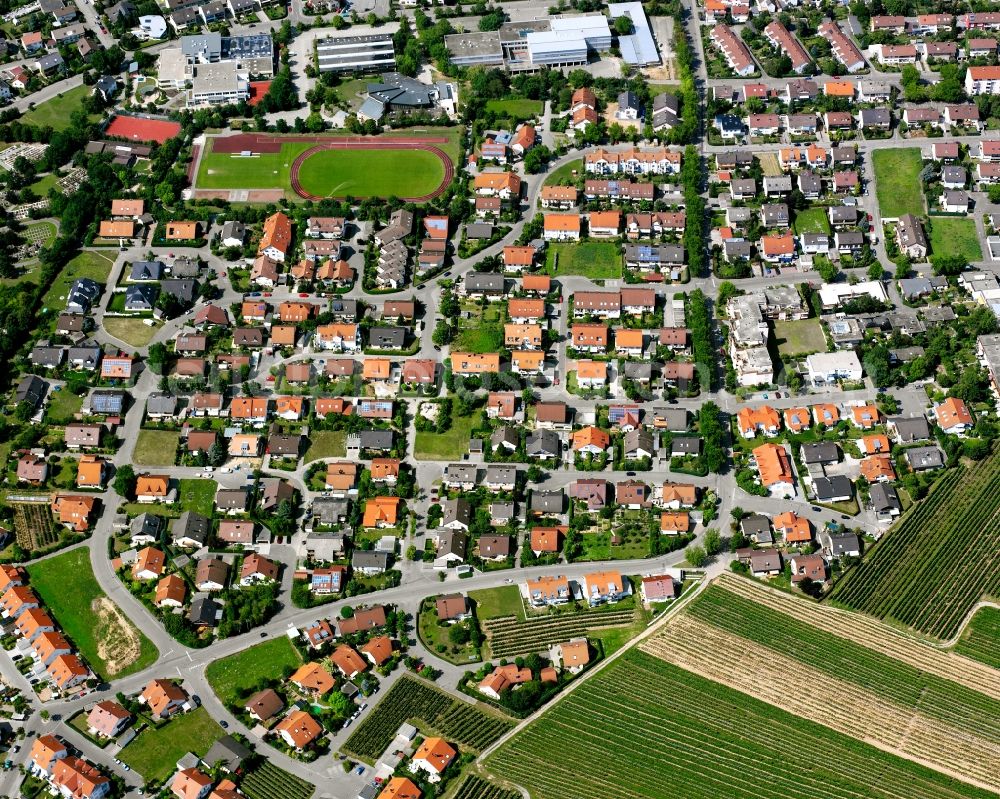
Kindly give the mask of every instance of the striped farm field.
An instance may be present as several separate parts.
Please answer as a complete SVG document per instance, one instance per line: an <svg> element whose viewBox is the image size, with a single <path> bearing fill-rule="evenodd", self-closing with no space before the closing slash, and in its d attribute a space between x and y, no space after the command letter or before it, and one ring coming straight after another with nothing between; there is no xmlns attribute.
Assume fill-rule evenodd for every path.
<svg viewBox="0 0 1000 799"><path fill-rule="evenodd" d="M608 610L558 614L524 620L519 620L512 616L487 620L482 622L484 632L489 640L491 657L503 658L537 652L559 643L585 635L593 630L629 625L636 621L636 610L629 609L620 611Z"/></svg>
<svg viewBox="0 0 1000 799"><path fill-rule="evenodd" d="M983 597L1000 595L1000 446L987 461L948 471L926 498L905 515L833 589L829 600L886 620L894 621L930 636L948 640L957 634L963 621Z"/></svg>
<svg viewBox="0 0 1000 799"><path fill-rule="evenodd" d="M752 588L741 597L716 583L703 592L659 634L642 645L644 651L815 722L985 788L1000 791L1000 777L995 764L1000 761L1000 700L949 680L945 675L978 665L918 643L932 654L925 669L873 650L755 601L754 593L765 597L771 590L745 581ZM1000 692L1000 672L972 668L982 676L986 692ZM938 661L940 657L950 660L951 671L941 669ZM808 602L788 596L790 605Z"/></svg>
<svg viewBox="0 0 1000 799"><path fill-rule="evenodd" d="M975 613L954 650L964 656L986 664L1000 670L1000 608L992 607L983 607Z"/></svg>
<svg viewBox="0 0 1000 799"><path fill-rule="evenodd" d="M417 678L404 675L381 699L373 710L352 733L343 746L342 750L370 763L378 758L395 737L400 726L407 722L414 722L424 734L435 732L468 749L479 751L491 745L505 734L514 724L509 718L491 710L458 699Z"/></svg>
<svg viewBox="0 0 1000 799"><path fill-rule="evenodd" d="M525 788L533 799L703 799L861 799L947 799L995 797L995 793L968 784L808 720L644 652L633 649L579 685L486 758L486 767L501 779ZM777 677L772 673L755 675L761 683Z"/></svg>

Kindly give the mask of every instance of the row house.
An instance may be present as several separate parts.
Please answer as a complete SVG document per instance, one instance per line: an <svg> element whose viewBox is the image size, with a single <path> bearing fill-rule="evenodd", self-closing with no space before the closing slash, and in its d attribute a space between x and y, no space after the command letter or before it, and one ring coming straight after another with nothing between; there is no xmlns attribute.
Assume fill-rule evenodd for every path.
<svg viewBox="0 0 1000 799"><path fill-rule="evenodd" d="M614 202L639 202L643 201L652 202L655 198L655 185L651 183L638 183L631 181L605 180L586 180L584 188L584 195L588 200L601 199L608 199Z"/></svg>
<svg viewBox="0 0 1000 799"><path fill-rule="evenodd" d="M785 54L791 61L793 71L801 75L811 64L811 60L800 42L779 21L773 21L764 28L763 34L773 46Z"/></svg>
<svg viewBox="0 0 1000 799"><path fill-rule="evenodd" d="M626 214L625 232L629 239L645 238L666 233L682 234L685 228L686 220L685 211L673 212L633 213Z"/></svg>
<svg viewBox="0 0 1000 799"><path fill-rule="evenodd" d="M664 147L642 150L634 147L624 151L611 151L600 149L585 155L585 169L587 173L602 175L621 173L635 175L656 175L679 174L681 164L681 153L672 151Z"/></svg>
<svg viewBox="0 0 1000 799"><path fill-rule="evenodd" d="M732 71L741 76L748 75L756 71L756 66L747 46L728 25L718 24L711 30L710 37L713 43L722 53Z"/></svg>

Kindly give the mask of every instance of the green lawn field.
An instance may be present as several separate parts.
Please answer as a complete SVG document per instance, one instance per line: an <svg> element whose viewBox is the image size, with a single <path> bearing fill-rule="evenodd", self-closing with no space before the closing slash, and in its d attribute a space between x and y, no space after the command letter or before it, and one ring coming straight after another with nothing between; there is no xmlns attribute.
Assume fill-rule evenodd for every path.
<svg viewBox="0 0 1000 799"><path fill-rule="evenodd" d="M790 356L820 352L825 352L827 348L826 340L819 319L806 319L805 320L779 321L774 322L774 337L781 354Z"/></svg>
<svg viewBox="0 0 1000 799"><path fill-rule="evenodd" d="M133 463L137 466L174 466L179 437L179 433L172 431L142 429L139 433L132 455Z"/></svg>
<svg viewBox="0 0 1000 799"><path fill-rule="evenodd" d="M63 425L72 421L75 414L81 410L83 398L75 394L65 386L59 391L50 393L49 403L45 415L46 422L57 425Z"/></svg>
<svg viewBox="0 0 1000 799"><path fill-rule="evenodd" d="M373 197L417 197L431 193L439 187L444 177L444 166L438 156L423 150L400 150L347 151L329 150L317 152L306 159L300 168L299 179L304 190L320 197L334 196Z"/></svg>
<svg viewBox="0 0 1000 799"><path fill-rule="evenodd" d="M637 650L631 650L557 701L485 759L486 770L530 793L532 799L599 799L607 796L652 799L752 799L782 799L820 795L830 799L850 799L861 796L884 799L906 795L928 799L985 798L994 795L796 716Z"/></svg>
<svg viewBox="0 0 1000 799"><path fill-rule="evenodd" d="M316 460L334 457L344 457L346 453L346 431L329 431L315 430L309 434L310 445L305 454L303 462L307 463Z"/></svg>
<svg viewBox="0 0 1000 799"><path fill-rule="evenodd" d="M154 663L159 655L155 645L142 635L100 588L91 569L88 547L79 548L36 562L29 567L30 583L67 636L79 650L84 659L99 676L105 679L122 677L146 668Z"/></svg>
<svg viewBox="0 0 1000 799"><path fill-rule="evenodd" d="M607 241L585 241L577 243L550 244L547 248L546 263L546 272L552 276L579 275L593 280L606 279L620 279L622 275L622 258L617 244Z"/></svg>
<svg viewBox="0 0 1000 799"><path fill-rule="evenodd" d="M251 691L271 679L280 679L286 667L296 668L301 664L302 660L297 651L285 635L256 645L234 655L213 662L206 668L206 677L219 699L228 706L239 701L245 693Z"/></svg>
<svg viewBox="0 0 1000 799"><path fill-rule="evenodd" d="M521 620L525 618L524 606L519 587L514 585L488 589L469 592L469 596L476 604L476 616L480 621L504 616L514 616Z"/></svg>
<svg viewBox="0 0 1000 799"><path fill-rule="evenodd" d="M444 167L436 156L425 151L401 150L382 151L325 151L310 157L299 172L304 190L322 196L348 194L359 198L375 196L416 196L431 192L439 186L444 174ZM283 144L280 153L267 153L246 157L214 152L210 143L201 157L196 183L198 189L223 189L285 188L290 197L297 197L290 187L290 170L295 158L303 152L314 147L316 143L291 141ZM436 128L432 129L407 129L383 135L383 139L430 136L446 138L447 142L438 145L456 164L459 158L461 130L455 128Z"/></svg>
<svg viewBox="0 0 1000 799"><path fill-rule="evenodd" d="M108 334L134 347L142 347L148 345L162 324L158 323L147 325L146 320L137 318L115 317L106 316L102 321L102 326Z"/></svg>
<svg viewBox="0 0 1000 799"><path fill-rule="evenodd" d="M118 757L148 781L163 781L177 769L176 763L189 751L199 756L205 755L214 743L224 735L224 731L211 717L203 706L192 711L176 717L160 728L148 727L121 751Z"/></svg>
<svg viewBox="0 0 1000 799"><path fill-rule="evenodd" d="M47 126L57 130L63 130L69 127L72 114L81 108L84 99L92 93L93 89L85 84L68 90L60 95L42 103L25 114L21 119L23 123L43 127ZM96 115L91 115L91 119L97 119Z"/></svg>
<svg viewBox="0 0 1000 799"><path fill-rule="evenodd" d="M478 426L481 420L481 411L466 417L458 416L453 414L451 427L443 433L437 433L422 431L416 432L414 447L414 457L419 460L453 460L460 459L467 451L472 430Z"/></svg>
<svg viewBox="0 0 1000 799"><path fill-rule="evenodd" d="M584 171L584 164L583 159L575 159L552 171L544 181L544 185L572 185Z"/></svg>
<svg viewBox="0 0 1000 799"><path fill-rule="evenodd" d="M956 218L935 216L930 221L931 230L930 241L932 255L955 255L964 257L969 262L981 261L983 257L976 227L975 221L967 218Z"/></svg>
<svg viewBox="0 0 1000 799"><path fill-rule="evenodd" d="M875 150L872 155L875 172L878 203L882 216L896 218L907 213L922 215L924 211L924 201L919 177L923 166L919 148L903 148Z"/></svg>
<svg viewBox="0 0 1000 799"><path fill-rule="evenodd" d="M984 607L975 613L955 648L958 653L986 664L1000 670L1000 608Z"/></svg>
<svg viewBox="0 0 1000 799"><path fill-rule="evenodd" d="M521 121L540 116L543 111L543 101L520 98L512 99L492 99L487 101L485 110L499 114L505 114Z"/></svg>
<svg viewBox="0 0 1000 799"><path fill-rule="evenodd" d="M817 207L804 210L796 213L794 225L794 230L797 235L801 235L807 233L823 233L830 234L831 230L827 214L827 209L824 207Z"/></svg>
<svg viewBox="0 0 1000 799"><path fill-rule="evenodd" d="M73 282L79 278L90 278L101 284L106 285L117 253L116 251L101 251L85 250L70 261L60 272L45 295L43 302L49 312L59 312L65 307L65 299Z"/></svg>

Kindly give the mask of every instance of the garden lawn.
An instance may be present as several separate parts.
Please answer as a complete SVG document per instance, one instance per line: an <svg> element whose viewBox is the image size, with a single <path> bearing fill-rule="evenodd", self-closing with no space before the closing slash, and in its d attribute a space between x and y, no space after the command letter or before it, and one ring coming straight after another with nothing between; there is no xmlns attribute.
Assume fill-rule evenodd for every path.
<svg viewBox="0 0 1000 799"><path fill-rule="evenodd" d="M46 410L45 418L48 423L58 425L67 424L73 420L75 414L79 412L82 406L83 398L75 394L64 385L59 391L54 391L49 394L49 403Z"/></svg>
<svg viewBox="0 0 1000 799"><path fill-rule="evenodd" d="M119 759L149 781L163 782L177 769L176 763L189 751L203 757L215 742L224 735L224 731L211 717L203 706L193 711L177 716L160 728L149 727L142 732L118 754Z"/></svg>
<svg viewBox="0 0 1000 799"><path fill-rule="evenodd" d="M452 351L461 351L477 353L486 353L497 352L504 347L503 326L499 319L498 310L492 304L483 310L477 306L473 308L463 308L463 316L460 320L458 334L450 346ZM472 314L469 319L464 318L465 311Z"/></svg>
<svg viewBox="0 0 1000 799"><path fill-rule="evenodd" d="M797 212L795 219L794 227L796 235L801 235L807 233L824 233L829 235L831 231L826 208L822 207L817 207Z"/></svg>
<svg viewBox="0 0 1000 799"><path fill-rule="evenodd" d="M804 320L778 321L774 322L774 338L780 354L792 356L827 351L826 341L819 319L806 319Z"/></svg>
<svg viewBox="0 0 1000 799"><path fill-rule="evenodd" d="M108 334L133 347L142 347L148 345L161 325L158 323L148 326L143 319L105 316L102 321L102 326Z"/></svg>
<svg viewBox="0 0 1000 799"><path fill-rule="evenodd" d="M350 196L359 198L380 197L419 197L431 193L439 187L444 177L444 166L437 156L427 151L415 149L392 150L324 150L311 155L301 166L299 176L302 188L309 193L322 197L335 197Z"/></svg>
<svg viewBox="0 0 1000 799"><path fill-rule="evenodd" d="M465 417L455 415L453 410L451 427L443 433L420 431L416 433L414 448L414 457L419 460L454 460L459 459L468 452L469 441L473 429L477 427L481 420L481 411Z"/></svg>
<svg viewBox="0 0 1000 799"><path fill-rule="evenodd" d="M100 252L87 249L71 260L60 272L53 282L43 301L49 312L61 311L65 304L65 299L73 282L79 278L89 278L103 285L107 284L116 253L116 251Z"/></svg>
<svg viewBox="0 0 1000 799"><path fill-rule="evenodd" d="M930 241L932 255L959 256L970 262L982 261L983 257L975 221L967 218L956 218L935 216L930 221L931 230Z"/></svg>
<svg viewBox="0 0 1000 799"><path fill-rule="evenodd" d="M50 189L56 185L58 181L58 177L53 173L48 173L41 177L34 183L29 188L40 197L46 197ZM51 227L51 238L54 239L56 233L55 226L50 223L39 223ZM34 224L27 229L29 233L34 226Z"/></svg>
<svg viewBox="0 0 1000 799"><path fill-rule="evenodd" d="M133 452L133 463L137 466L174 466L179 440L179 435L176 431L153 430L142 429L139 433Z"/></svg>
<svg viewBox="0 0 1000 799"><path fill-rule="evenodd" d="M476 616L480 621L505 616L515 616L520 620L525 620L525 615L522 597L518 586L514 585L468 592L469 596L476 604Z"/></svg>
<svg viewBox="0 0 1000 799"><path fill-rule="evenodd" d="M97 583L90 564L89 549L84 546L38 561L29 567L30 583L72 643L78 648L84 659L101 679L120 678L146 668L156 662L159 654L153 643L141 634L105 594Z"/></svg>
<svg viewBox="0 0 1000 799"><path fill-rule="evenodd" d="M92 92L91 87L84 85L73 88L53 98L42 103L21 117L22 123L43 127L47 126L59 131L66 129L70 126L72 114L81 108L83 102ZM94 115L89 115L93 121L98 118Z"/></svg>
<svg viewBox="0 0 1000 799"><path fill-rule="evenodd" d="M554 170L549 174L544 182L544 185L567 185L573 183L579 175L583 174L584 166L583 159L575 159Z"/></svg>
<svg viewBox="0 0 1000 799"><path fill-rule="evenodd" d="M206 677L215 693L226 706L239 702L244 693L253 689L270 679L282 679L285 667L297 668L303 662L298 652L286 636L282 635L276 638L253 646L234 655L213 662L206 668Z"/></svg>
<svg viewBox="0 0 1000 799"><path fill-rule="evenodd" d="M604 241L585 241L577 243L550 244L547 249L546 264L546 272L552 276L579 275L593 280L608 279L620 279L622 275L622 257L615 243Z"/></svg>
<svg viewBox="0 0 1000 799"><path fill-rule="evenodd" d="M520 98L513 98L511 99L492 99L486 102L486 110L499 114L506 114L516 119L524 120L542 115L543 109L543 101Z"/></svg>
<svg viewBox="0 0 1000 799"><path fill-rule="evenodd" d="M876 149L872 154L875 173L877 196L881 215L885 217L896 218L908 213L919 215L924 214L924 200L919 176L923 166L919 148Z"/></svg>
<svg viewBox="0 0 1000 799"><path fill-rule="evenodd" d="M346 453L346 431L325 431L317 430L309 433L310 445L305 454L304 463L332 457L344 457Z"/></svg>
<svg viewBox="0 0 1000 799"><path fill-rule="evenodd" d="M209 479L179 479L178 502L180 512L191 510L208 517L212 516L217 488L216 481Z"/></svg>

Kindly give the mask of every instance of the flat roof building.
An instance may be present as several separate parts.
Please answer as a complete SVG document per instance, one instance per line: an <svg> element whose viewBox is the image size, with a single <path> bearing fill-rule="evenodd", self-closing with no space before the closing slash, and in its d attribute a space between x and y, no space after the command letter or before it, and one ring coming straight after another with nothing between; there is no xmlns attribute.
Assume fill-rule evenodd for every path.
<svg viewBox="0 0 1000 799"><path fill-rule="evenodd" d="M316 41L317 66L320 72L353 72L390 71L395 68L395 56L392 33L380 33L360 36L330 36Z"/></svg>

